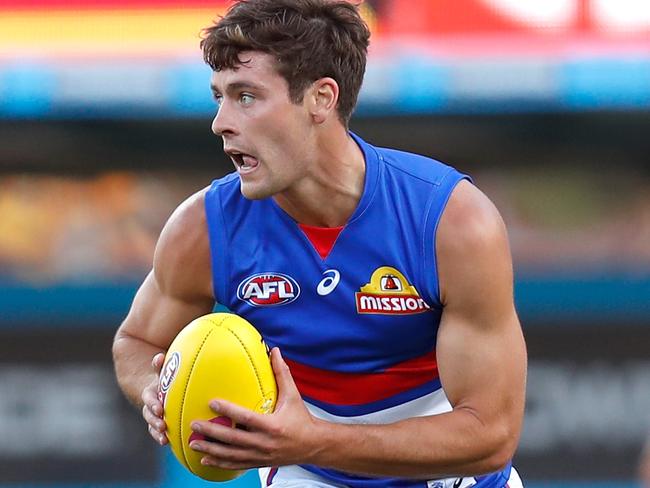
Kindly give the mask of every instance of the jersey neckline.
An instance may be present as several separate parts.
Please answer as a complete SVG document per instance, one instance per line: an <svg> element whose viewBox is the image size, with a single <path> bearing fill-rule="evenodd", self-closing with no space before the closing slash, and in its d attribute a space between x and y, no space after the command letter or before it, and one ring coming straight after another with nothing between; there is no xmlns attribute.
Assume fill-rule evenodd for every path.
<svg viewBox="0 0 650 488"><path fill-rule="evenodd" d="M360 199L355 210L349 219L342 227L342 232L349 225L359 218L365 211L371 202L376 190L379 173L378 163L379 157L377 153L371 145L367 143L361 138L349 130L349 134L357 144L363 153L365 165L364 188ZM298 227L302 224L296 221L287 213L280 206L271 196L270 198L271 204L279 213L284 218L292 222Z"/></svg>

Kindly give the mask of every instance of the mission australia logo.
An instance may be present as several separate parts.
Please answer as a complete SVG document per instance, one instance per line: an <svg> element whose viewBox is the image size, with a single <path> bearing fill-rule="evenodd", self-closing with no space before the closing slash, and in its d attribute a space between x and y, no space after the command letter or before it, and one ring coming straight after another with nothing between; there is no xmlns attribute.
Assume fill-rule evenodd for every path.
<svg viewBox="0 0 650 488"><path fill-rule="evenodd" d="M238 287L237 291L237 295L239 299L255 307L266 306L275 306L287 304L296 300L300 293L300 288L297 282L291 277L287 275L278 273L260 273L251 276L243 280Z"/></svg>
<svg viewBox="0 0 650 488"><path fill-rule="evenodd" d="M384 314L395 315L414 314L427 312L430 308L426 302L422 299L414 286L410 284L404 275L393 267L384 266L375 270L370 278L370 282L360 288L360 291L355 293L357 312L361 314Z"/></svg>

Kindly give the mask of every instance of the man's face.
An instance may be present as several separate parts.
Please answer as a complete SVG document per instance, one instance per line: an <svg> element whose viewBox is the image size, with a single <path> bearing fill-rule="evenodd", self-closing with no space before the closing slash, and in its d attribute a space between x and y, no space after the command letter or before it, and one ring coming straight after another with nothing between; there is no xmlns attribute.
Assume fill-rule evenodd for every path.
<svg viewBox="0 0 650 488"><path fill-rule="evenodd" d="M253 51L240 54L240 59L250 61L239 66L235 69L212 72L211 87L219 107L212 124L213 133L222 137L226 154L230 157L240 177L242 194L249 199L259 199L268 197L293 188L308 172L308 162L312 159L308 148L313 147L311 118L304 104L293 104L289 98L287 81L276 72L272 55Z"/></svg>

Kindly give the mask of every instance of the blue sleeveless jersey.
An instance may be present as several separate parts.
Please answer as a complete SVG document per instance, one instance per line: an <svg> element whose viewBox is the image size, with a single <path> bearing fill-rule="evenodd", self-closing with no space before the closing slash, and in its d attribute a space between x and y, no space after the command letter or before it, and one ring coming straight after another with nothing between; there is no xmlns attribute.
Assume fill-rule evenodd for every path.
<svg viewBox="0 0 650 488"><path fill-rule="evenodd" d="M452 190L466 176L435 160L413 154L371 146L353 135L363 152L366 164L364 191L359 204L324 260L301 229L272 199L248 200L241 195L238 175L234 173L213 182L205 200L212 259L212 272L215 299L256 326L270 347L279 346L305 402L313 415L335 422L389 423L404 418L441 413L452 410L439 381L435 351L436 337L441 315L435 247L436 228ZM432 481L361 477L314 466L302 466L328 480L354 488L444 486L444 480ZM506 470L473 480L479 488L504 487L511 467Z"/></svg>

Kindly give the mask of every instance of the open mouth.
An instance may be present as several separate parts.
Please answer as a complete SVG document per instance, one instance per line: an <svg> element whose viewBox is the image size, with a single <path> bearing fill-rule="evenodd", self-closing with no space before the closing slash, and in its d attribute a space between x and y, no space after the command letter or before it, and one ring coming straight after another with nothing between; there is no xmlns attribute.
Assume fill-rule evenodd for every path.
<svg viewBox="0 0 650 488"><path fill-rule="evenodd" d="M247 172L251 171L256 168L259 164L258 159L248 154L235 151L229 151L228 154L238 170L241 172Z"/></svg>

